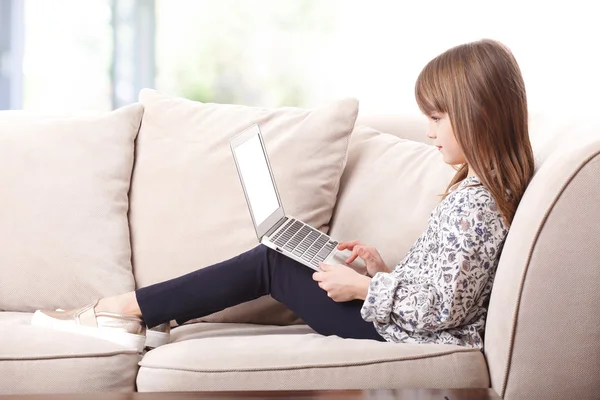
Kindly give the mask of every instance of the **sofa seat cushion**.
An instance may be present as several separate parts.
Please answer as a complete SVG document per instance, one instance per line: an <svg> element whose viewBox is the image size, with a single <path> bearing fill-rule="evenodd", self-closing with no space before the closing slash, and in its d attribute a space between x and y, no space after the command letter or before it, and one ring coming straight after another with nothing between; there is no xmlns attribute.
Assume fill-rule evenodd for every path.
<svg viewBox="0 0 600 400"><path fill-rule="evenodd" d="M135 390L135 379L138 369L139 356L137 352L124 349L110 342L74 334L55 331L28 325L32 314L14 313L0 313L0 394L65 393L100 392L130 392Z"/></svg>
<svg viewBox="0 0 600 400"><path fill-rule="evenodd" d="M142 359L137 381L138 391L207 391L230 390L301 390L395 388L424 387L439 388L484 388L490 386L485 359L479 350L447 345L417 345L385 343L367 340L342 339L335 336L328 337L317 334L306 325L286 326L262 326L246 324L232 324L200 323L178 327L172 331L172 343L148 352Z"/></svg>

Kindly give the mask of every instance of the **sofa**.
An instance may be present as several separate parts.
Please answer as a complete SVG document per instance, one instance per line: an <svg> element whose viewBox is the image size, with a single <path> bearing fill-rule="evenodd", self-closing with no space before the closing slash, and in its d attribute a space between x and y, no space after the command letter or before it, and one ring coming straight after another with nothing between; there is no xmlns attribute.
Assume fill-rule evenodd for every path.
<svg viewBox="0 0 600 400"><path fill-rule="evenodd" d="M255 122L261 126L284 208L288 212L340 240L358 239L378 248L389 267L398 264L427 224L428 217L455 171L445 164L426 136L427 118L413 115L362 115L356 99L343 99L311 109L288 107L272 109L245 106L199 103L144 88L137 103L114 111L45 116L21 111L0 111L0 394L38 393L407 388L491 388L504 399L591 399L600 397L600 207L600 125L595 120L553 115L530 116L530 134L536 159L536 172L518 208L500 259L489 306L483 350L450 345L384 343L318 335L291 311L267 296L203 317L194 316L181 326L172 321L171 343L140 354L107 341L30 326L31 314L38 308L70 308L171 278L228 258L258 245L228 145L229 138Z"/></svg>

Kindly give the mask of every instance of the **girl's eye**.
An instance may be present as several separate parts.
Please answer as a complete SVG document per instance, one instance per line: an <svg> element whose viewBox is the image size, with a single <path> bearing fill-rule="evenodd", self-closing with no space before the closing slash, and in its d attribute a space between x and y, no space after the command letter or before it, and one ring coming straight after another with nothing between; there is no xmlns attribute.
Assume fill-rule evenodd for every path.
<svg viewBox="0 0 600 400"><path fill-rule="evenodd" d="M438 122L440 119L440 118L433 116L431 116L431 118L434 122Z"/></svg>

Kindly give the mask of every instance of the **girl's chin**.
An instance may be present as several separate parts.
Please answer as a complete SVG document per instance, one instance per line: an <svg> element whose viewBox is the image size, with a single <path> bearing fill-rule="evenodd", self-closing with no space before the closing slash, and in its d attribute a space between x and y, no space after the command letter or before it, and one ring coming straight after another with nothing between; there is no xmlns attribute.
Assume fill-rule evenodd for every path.
<svg viewBox="0 0 600 400"><path fill-rule="evenodd" d="M460 161L460 160L447 157L446 156L442 154L442 158L445 163L452 166L464 164L465 163Z"/></svg>

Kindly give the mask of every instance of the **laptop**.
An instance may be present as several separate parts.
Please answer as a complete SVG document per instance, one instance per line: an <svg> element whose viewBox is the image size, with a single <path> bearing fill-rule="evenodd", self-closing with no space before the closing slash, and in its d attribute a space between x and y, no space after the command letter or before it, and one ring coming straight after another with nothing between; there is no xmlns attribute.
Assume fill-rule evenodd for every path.
<svg viewBox="0 0 600 400"><path fill-rule="evenodd" d="M230 145L235 163L259 242L314 270L319 271L319 263L334 264L344 264L362 273L366 273L363 262L358 258L350 264L344 263L351 254L349 250L341 251L337 249L338 242L325 234L292 216L286 215L278 192L272 170L259 126L255 124L230 139Z"/></svg>

